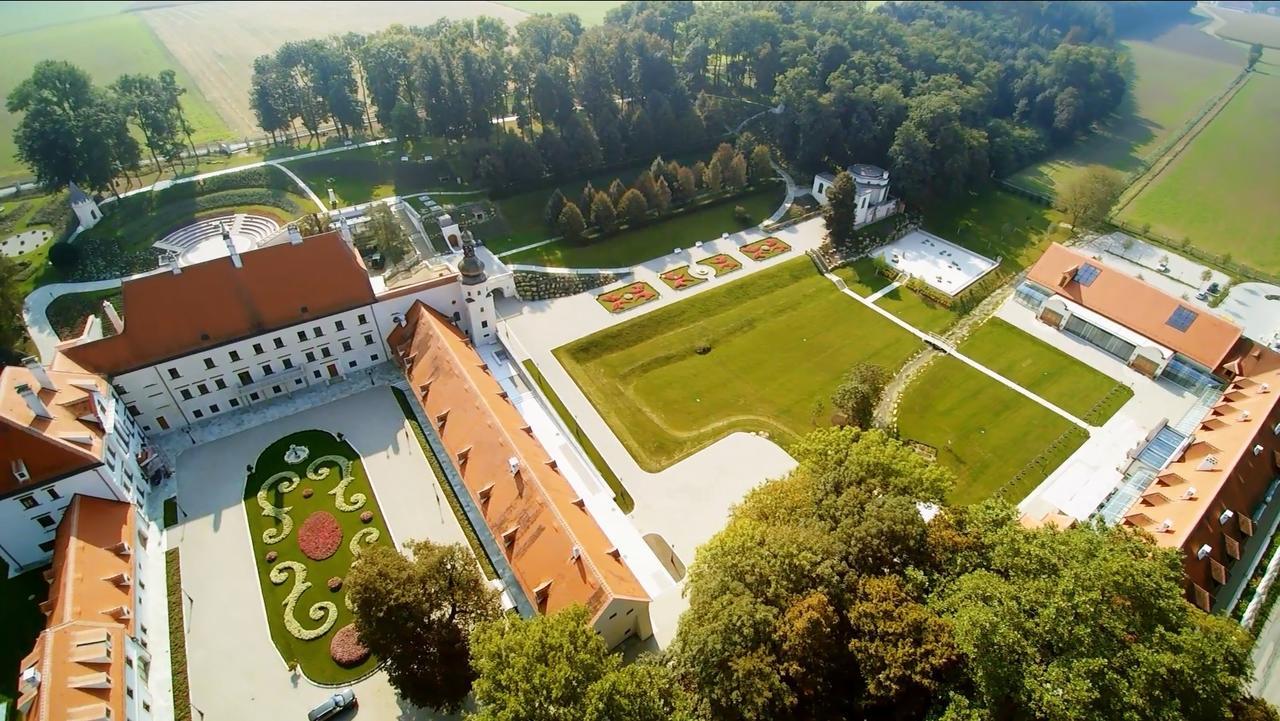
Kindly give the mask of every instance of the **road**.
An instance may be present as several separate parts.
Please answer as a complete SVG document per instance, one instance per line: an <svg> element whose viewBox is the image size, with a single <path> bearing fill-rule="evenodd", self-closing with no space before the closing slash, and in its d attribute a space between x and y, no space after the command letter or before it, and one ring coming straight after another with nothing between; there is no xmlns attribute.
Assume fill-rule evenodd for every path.
<svg viewBox="0 0 1280 721"><path fill-rule="evenodd" d="M1280 617L1273 613L1268 618L1262 628L1253 651L1253 659L1255 666L1255 679L1252 689L1253 694L1264 698L1274 704L1280 704Z"/></svg>

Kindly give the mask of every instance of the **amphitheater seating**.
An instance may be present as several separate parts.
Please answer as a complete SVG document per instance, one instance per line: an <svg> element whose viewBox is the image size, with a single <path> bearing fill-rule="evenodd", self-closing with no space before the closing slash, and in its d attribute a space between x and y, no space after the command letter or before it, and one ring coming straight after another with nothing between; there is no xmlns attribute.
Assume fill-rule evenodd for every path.
<svg viewBox="0 0 1280 721"><path fill-rule="evenodd" d="M249 238L252 248L260 245L262 241L279 230L279 224L271 218L246 214L237 214L233 216L223 216L202 220L171 233L153 244L156 249L176 255L181 255L190 251L207 241L220 241L222 224L226 224L233 238Z"/></svg>

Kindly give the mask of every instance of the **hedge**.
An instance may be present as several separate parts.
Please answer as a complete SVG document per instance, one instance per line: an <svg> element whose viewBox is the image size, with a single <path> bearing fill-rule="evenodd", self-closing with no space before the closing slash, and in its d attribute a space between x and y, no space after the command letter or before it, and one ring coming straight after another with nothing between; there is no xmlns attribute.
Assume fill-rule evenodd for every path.
<svg viewBox="0 0 1280 721"><path fill-rule="evenodd" d="M185 627L183 613L179 549L175 548L165 552L166 566L170 656L172 676L172 688L174 716L175 721L191 721L191 713L190 692L185 641Z"/></svg>
<svg viewBox="0 0 1280 721"><path fill-rule="evenodd" d="M296 186L290 177L273 166L261 166L245 170L216 176L199 181L200 190L207 194L237 189L254 188L266 188L278 190L294 190Z"/></svg>

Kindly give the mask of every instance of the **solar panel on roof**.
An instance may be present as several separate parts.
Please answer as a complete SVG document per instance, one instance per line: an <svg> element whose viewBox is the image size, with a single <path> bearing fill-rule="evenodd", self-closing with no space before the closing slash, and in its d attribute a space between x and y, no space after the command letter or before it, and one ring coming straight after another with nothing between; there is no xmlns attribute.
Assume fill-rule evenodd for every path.
<svg viewBox="0 0 1280 721"><path fill-rule="evenodd" d="M1184 332L1188 330L1193 321L1197 318L1197 313L1185 307L1179 306L1173 312L1167 321L1167 325Z"/></svg>
<svg viewBox="0 0 1280 721"><path fill-rule="evenodd" d="M1078 268L1075 273L1074 280L1081 285L1088 286L1097 278L1100 273L1100 269L1093 265L1086 263Z"/></svg>

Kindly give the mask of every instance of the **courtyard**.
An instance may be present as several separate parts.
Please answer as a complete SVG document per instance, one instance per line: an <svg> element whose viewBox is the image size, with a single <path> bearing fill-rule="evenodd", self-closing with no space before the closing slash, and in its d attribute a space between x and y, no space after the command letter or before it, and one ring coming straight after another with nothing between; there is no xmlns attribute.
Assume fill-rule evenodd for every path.
<svg viewBox="0 0 1280 721"><path fill-rule="evenodd" d="M188 448L175 459L180 525L169 531L169 544L180 548L192 707L207 720L244 718L247 708L258 718L299 718L329 692L317 684L353 684L365 713L374 718L434 718L429 713L402 703L372 660L345 670L329 659L330 639L351 619L339 592L330 592L327 581L344 573L353 556L351 541L403 544L413 538L466 545L465 537L389 388L377 387ZM257 496L265 479L268 503L277 510L285 502L292 524L282 522L279 512L264 518ZM315 640L298 639L282 616L293 605L293 617L305 636L326 628ZM308 447L308 458L290 465L283 456L292 446ZM341 541L334 549L332 526L319 512L336 517ZM264 534L274 529L283 537L275 544L265 544ZM265 558L271 550L278 552L272 568ZM242 413L242 423L252 425L253 417ZM290 669L289 661L298 661L297 673ZM310 538L305 546L299 544L305 532ZM333 551L324 561L311 559ZM370 511L367 525L360 516Z"/></svg>

